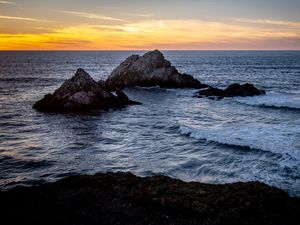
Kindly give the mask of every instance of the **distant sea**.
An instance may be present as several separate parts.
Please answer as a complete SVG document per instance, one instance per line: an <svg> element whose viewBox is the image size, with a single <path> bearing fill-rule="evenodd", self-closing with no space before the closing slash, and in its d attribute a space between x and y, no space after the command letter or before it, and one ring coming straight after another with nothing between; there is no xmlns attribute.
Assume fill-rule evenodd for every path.
<svg viewBox="0 0 300 225"><path fill-rule="evenodd" d="M211 183L224 183L240 181L260 181L283 189L293 196L300 196L300 51L163 51L166 58L182 72L191 74L204 83L221 88L235 82L251 82L256 86L267 91L265 96L226 98L219 101L192 97L196 90L188 89L134 88L124 90L131 99L142 102L142 105L129 106L116 111L102 112L97 111L79 115L71 114L40 113L32 109L32 105L46 94L54 91L80 67L84 69L96 80L107 78L112 70L131 54L141 54L145 52L121 51L94 51L62 52L56 51L42 52L9 52L1 51L0 56L0 188L5 189L20 185L32 185L52 181L75 174L89 174L108 171L129 171L142 176L161 174L189 181L197 181Z"/></svg>

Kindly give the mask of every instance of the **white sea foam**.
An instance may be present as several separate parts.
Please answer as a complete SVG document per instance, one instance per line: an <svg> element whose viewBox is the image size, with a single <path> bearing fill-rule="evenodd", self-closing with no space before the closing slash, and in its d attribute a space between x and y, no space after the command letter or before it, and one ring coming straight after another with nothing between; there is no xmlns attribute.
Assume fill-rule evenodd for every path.
<svg viewBox="0 0 300 225"><path fill-rule="evenodd" d="M249 105L258 106L272 107L283 108L300 109L300 94L294 94L270 93L265 95L252 97L238 98L236 100L237 102Z"/></svg>
<svg viewBox="0 0 300 225"><path fill-rule="evenodd" d="M189 125L181 125L179 129L180 133L191 137L196 139L216 142L221 144L232 145L236 146L247 147L251 149L257 149L261 150L275 153L283 155L289 155L295 159L300 160L300 147L299 143L300 129L300 124L293 127L284 124L280 125L272 126L260 126L253 124L240 126L235 124L231 126L194 127Z"/></svg>

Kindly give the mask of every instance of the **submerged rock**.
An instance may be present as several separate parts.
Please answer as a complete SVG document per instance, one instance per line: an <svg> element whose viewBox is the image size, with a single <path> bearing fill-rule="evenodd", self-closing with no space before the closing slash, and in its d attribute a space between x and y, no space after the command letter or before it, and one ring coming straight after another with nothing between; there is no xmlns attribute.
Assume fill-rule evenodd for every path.
<svg viewBox="0 0 300 225"><path fill-rule="evenodd" d="M58 224L62 225L77 224L104 224L109 225L122 224L126 225L161 224L165 225L169 224L176 225L188 224L207 225L230 225L280 225L284 224L295 225L300 224L300 199L290 197L285 191L257 182L225 184L203 184L195 182L189 183L163 176L157 176L140 178L129 173L100 173L93 175L83 175L66 178L57 182L33 187L21 187L6 191L0 191L0 199L3 206L1 211L2 215L1 219L7 224Z"/></svg>
<svg viewBox="0 0 300 225"><path fill-rule="evenodd" d="M113 71L106 81L106 86L111 90L115 90L115 88L133 87L134 86L146 87L157 86L169 88L203 88L207 86L191 76L187 74L180 74L174 66L171 66L170 62L166 60L161 52L156 50L145 53L143 56L135 55L130 56L115 69Z"/></svg>
<svg viewBox="0 0 300 225"><path fill-rule="evenodd" d="M241 85L237 83L233 83L235 84L232 84L225 89L221 89L210 87L196 92L196 97L204 97L215 96L219 98L228 97L233 97L240 96L244 97L249 96L261 95L265 94L265 91L260 89L257 89L253 84L247 83Z"/></svg>
<svg viewBox="0 0 300 225"><path fill-rule="evenodd" d="M36 102L32 107L40 111L53 112L64 112L85 111L95 109L105 109L121 107L130 104L135 104L136 102L129 100L125 94L119 91L116 96L111 93L107 91L99 84L86 72L83 69L79 68L75 74L71 79L67 80L52 94L48 94L44 96L44 98Z"/></svg>

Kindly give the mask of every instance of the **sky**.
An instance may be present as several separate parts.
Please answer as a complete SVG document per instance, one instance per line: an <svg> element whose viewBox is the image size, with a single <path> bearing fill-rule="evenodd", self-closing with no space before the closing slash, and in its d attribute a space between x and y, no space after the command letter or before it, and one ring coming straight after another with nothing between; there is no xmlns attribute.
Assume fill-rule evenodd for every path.
<svg viewBox="0 0 300 225"><path fill-rule="evenodd" d="M0 2L0 50L146 50L150 49L173 50L300 50L300 0L154 0L59 0L9 0Z"/></svg>

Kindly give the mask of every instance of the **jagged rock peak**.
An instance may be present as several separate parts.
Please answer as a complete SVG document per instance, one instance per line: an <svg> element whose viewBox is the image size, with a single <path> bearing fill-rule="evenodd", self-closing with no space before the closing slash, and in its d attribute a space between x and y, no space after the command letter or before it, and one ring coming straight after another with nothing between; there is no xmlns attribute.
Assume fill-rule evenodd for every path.
<svg viewBox="0 0 300 225"><path fill-rule="evenodd" d="M81 68L79 68L71 79L65 81L59 88L55 90L53 94L48 94L44 96L44 98L36 102L32 107L40 111L53 112L66 112L85 111L95 109L104 109L121 107L122 106L135 103L127 98L127 96L119 91L117 96L116 96L104 89L104 87L100 85L85 71Z"/></svg>
<svg viewBox="0 0 300 225"><path fill-rule="evenodd" d="M207 87L207 85L200 84L202 83L190 75L184 74L180 74L174 66L171 66L171 63L165 59L164 55L158 50L154 50L146 53L143 56L133 55L130 56L115 69L113 70L111 74L106 81L106 85L109 89L114 90L118 88L137 86L145 87L156 86L171 88L200 88Z"/></svg>

